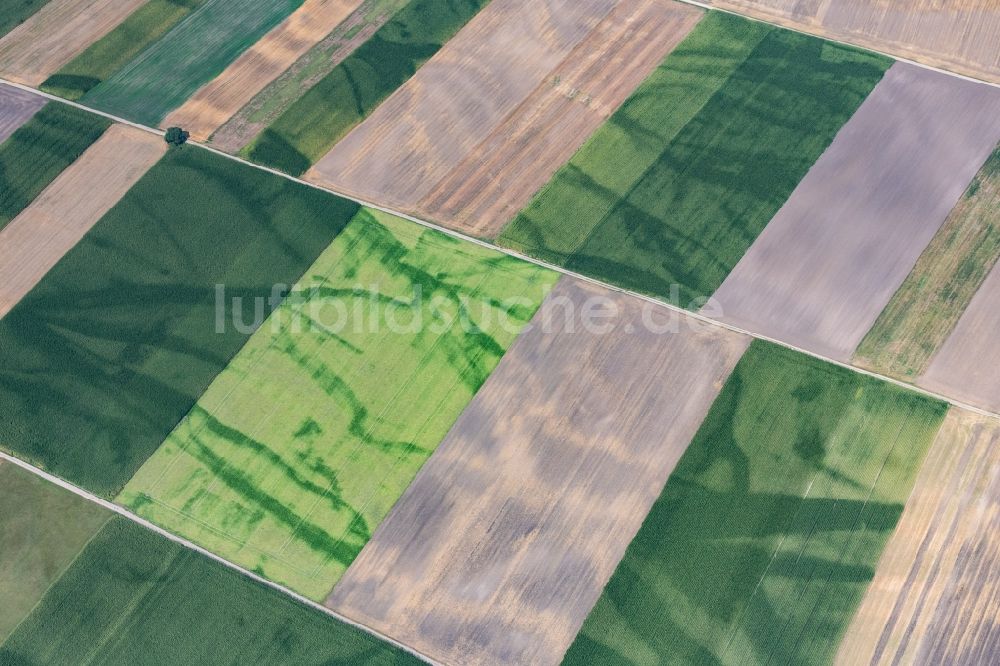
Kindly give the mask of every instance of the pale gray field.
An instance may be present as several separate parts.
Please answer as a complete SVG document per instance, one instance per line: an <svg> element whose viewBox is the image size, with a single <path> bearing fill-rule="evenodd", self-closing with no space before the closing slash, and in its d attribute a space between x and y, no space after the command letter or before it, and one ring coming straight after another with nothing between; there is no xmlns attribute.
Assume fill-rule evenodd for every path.
<svg viewBox="0 0 1000 666"><path fill-rule="evenodd" d="M39 95L35 95L17 88L0 83L0 143L6 140L19 127L26 122L48 101Z"/></svg>
<svg viewBox="0 0 1000 666"><path fill-rule="evenodd" d="M972 300L953 331L934 357L926 372L917 382L922 387L957 398L976 406L993 411L1000 411L1000 263L992 269Z"/></svg>
<svg viewBox="0 0 1000 666"><path fill-rule="evenodd" d="M531 330L521 335L333 591L326 605L448 664L558 664L749 341L743 336L672 313L676 333L653 332L642 325L643 301L564 277L536 313ZM617 310L613 332L601 333L560 325L542 327L540 322L561 322L564 303L572 302L578 311L594 297L605 297ZM669 321L661 309L655 322Z"/></svg>
<svg viewBox="0 0 1000 666"><path fill-rule="evenodd" d="M897 62L840 132L713 297L722 321L846 362L915 263L1000 138L1000 89Z"/></svg>

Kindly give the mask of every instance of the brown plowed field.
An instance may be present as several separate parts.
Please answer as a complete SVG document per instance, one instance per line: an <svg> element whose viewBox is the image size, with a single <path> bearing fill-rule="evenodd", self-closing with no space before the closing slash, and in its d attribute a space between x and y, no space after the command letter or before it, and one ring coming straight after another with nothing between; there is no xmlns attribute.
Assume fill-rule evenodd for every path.
<svg viewBox="0 0 1000 666"><path fill-rule="evenodd" d="M45 98L11 86L0 84L0 143L6 140L19 127L30 119L47 102Z"/></svg>
<svg viewBox="0 0 1000 666"><path fill-rule="evenodd" d="M520 336L333 591L326 604L447 664L558 664L749 341L746 337L673 313L668 315L637 299L564 277L544 302L529 330ZM608 328L585 328L578 316L566 324L565 312L584 313L590 307L610 314L600 320ZM676 324L673 332L656 331L644 322Z"/></svg>

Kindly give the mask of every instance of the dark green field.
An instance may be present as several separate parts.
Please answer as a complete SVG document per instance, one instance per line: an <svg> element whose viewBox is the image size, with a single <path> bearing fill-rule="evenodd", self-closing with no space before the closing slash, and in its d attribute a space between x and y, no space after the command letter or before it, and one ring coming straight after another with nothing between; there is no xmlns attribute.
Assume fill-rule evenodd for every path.
<svg viewBox="0 0 1000 666"><path fill-rule="evenodd" d="M249 159L298 176L304 172L388 96L404 83L452 36L486 4L489 0L412 0L352 54L314 86L241 152Z"/></svg>
<svg viewBox="0 0 1000 666"><path fill-rule="evenodd" d="M886 383L757 340L743 357L671 477L568 653L569 664L744 663L806 664L830 662L876 567L882 548L896 525L924 455L946 411L946 405Z"/></svg>
<svg viewBox="0 0 1000 666"><path fill-rule="evenodd" d="M150 0L129 16L125 21L85 50L40 85L42 90L74 100L78 99L126 64L141 51L158 39L205 0Z"/></svg>
<svg viewBox="0 0 1000 666"><path fill-rule="evenodd" d="M66 663L167 665L173 664L420 664L415 658L355 628L339 622L286 596L118 516L112 519L22 625L0 649L0 663L11 666Z"/></svg>
<svg viewBox="0 0 1000 666"><path fill-rule="evenodd" d="M250 336L227 321L223 333L216 332L215 285L224 283L228 296L243 296L246 323L253 324L253 297L270 297L274 283L293 285L359 208L355 204L192 147L170 151L0 323L0 443L11 452L96 493L112 497L165 438Z"/></svg>
<svg viewBox="0 0 1000 666"><path fill-rule="evenodd" d="M600 279L692 307L714 292L891 64L889 59L726 14L711 12L501 234L498 243Z"/></svg>
<svg viewBox="0 0 1000 666"><path fill-rule="evenodd" d="M111 123L103 118L60 103L49 103L0 145L0 230L4 227L37 197L39 193L101 136Z"/></svg>
<svg viewBox="0 0 1000 666"><path fill-rule="evenodd" d="M0 5L0 37L1 37L15 28L22 23L49 2L49 0L4 0Z"/></svg>

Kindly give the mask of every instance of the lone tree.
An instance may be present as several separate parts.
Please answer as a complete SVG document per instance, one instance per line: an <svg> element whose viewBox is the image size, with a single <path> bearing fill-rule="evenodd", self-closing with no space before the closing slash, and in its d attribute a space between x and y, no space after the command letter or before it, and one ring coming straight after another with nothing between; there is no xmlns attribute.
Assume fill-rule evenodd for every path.
<svg viewBox="0 0 1000 666"><path fill-rule="evenodd" d="M190 135L190 133L179 127L171 127L167 130L164 138L167 143L176 146L180 146L186 142Z"/></svg>

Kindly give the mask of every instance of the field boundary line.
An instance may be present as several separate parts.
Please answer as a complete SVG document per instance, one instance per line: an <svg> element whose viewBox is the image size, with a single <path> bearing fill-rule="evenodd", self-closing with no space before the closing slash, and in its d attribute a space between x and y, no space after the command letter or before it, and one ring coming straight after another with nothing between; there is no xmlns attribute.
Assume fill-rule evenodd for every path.
<svg viewBox="0 0 1000 666"><path fill-rule="evenodd" d="M433 666L444 666L415 649L360 622L356 621L277 583L270 581L203 548L154 524L149 521L110 501L97 496L75 485L5 452L0 451L0 458L23 469L80 497L134 522L186 548L209 558L248 578L293 598L300 603L319 611L330 617L367 633L408 653Z"/></svg>

